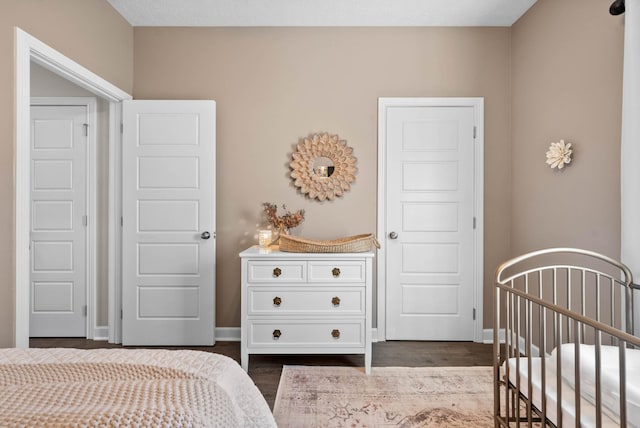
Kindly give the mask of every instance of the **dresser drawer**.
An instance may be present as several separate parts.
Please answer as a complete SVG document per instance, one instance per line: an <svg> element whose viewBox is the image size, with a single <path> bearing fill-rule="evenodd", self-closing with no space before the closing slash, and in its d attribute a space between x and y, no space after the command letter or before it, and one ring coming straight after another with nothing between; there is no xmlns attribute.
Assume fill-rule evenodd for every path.
<svg viewBox="0 0 640 428"><path fill-rule="evenodd" d="M249 261L247 265L248 270L247 274L248 282L253 283L259 282L264 283L273 282L277 283L288 282L306 282L306 261L271 261Z"/></svg>
<svg viewBox="0 0 640 428"><path fill-rule="evenodd" d="M364 320L330 322L325 320L319 321L303 321L288 320L280 322L250 321L248 328L248 347L286 347L295 346L299 348L319 346L340 347L357 347L364 346Z"/></svg>
<svg viewBox="0 0 640 428"><path fill-rule="evenodd" d="M364 261L310 261L308 265L309 272L308 277L310 282L334 283L365 282L365 265Z"/></svg>
<svg viewBox="0 0 640 428"><path fill-rule="evenodd" d="M303 287L287 287L279 288L271 286L248 286L248 315L280 315L287 314L364 315L365 311L365 287L328 287L317 285Z"/></svg>

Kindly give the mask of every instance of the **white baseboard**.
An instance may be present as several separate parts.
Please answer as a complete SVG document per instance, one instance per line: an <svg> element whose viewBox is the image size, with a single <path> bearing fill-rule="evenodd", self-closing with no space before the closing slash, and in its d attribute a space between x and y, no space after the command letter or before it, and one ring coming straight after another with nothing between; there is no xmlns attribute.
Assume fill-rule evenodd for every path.
<svg viewBox="0 0 640 428"><path fill-rule="evenodd" d="M241 331L240 327L215 327L215 341L241 341Z"/></svg>
<svg viewBox="0 0 640 428"><path fill-rule="evenodd" d="M493 329L483 329L483 343L488 344L493 344ZM513 338L518 340L518 350L519 348L523 353L525 349L525 339L522 337L513 336L515 337ZM540 355L540 350L536 345L532 344L530 346L532 356L536 357ZM500 328L499 335L499 343L505 343L505 330Z"/></svg>
<svg viewBox="0 0 640 428"><path fill-rule="evenodd" d="M95 328L94 326L93 336L92 340L99 341L106 341L108 340L109 332L108 326L96 326Z"/></svg>
<svg viewBox="0 0 640 428"><path fill-rule="evenodd" d="M482 339L482 343L487 344L492 344L493 342L493 336L494 332L493 329L485 329L483 330ZM500 329L499 334L499 339L500 343L504 343L504 336L505 332L504 329Z"/></svg>

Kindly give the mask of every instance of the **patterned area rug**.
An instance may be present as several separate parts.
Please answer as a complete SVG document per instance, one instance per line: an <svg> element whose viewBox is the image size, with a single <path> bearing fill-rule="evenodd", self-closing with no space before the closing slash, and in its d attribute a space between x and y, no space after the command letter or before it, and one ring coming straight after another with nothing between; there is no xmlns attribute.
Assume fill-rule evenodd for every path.
<svg viewBox="0 0 640 428"><path fill-rule="evenodd" d="M491 367L422 367L416 368L374 367L370 376L365 375L362 368L314 366L284 366L274 406L274 415L279 428L342 427L493 427L493 380Z"/></svg>

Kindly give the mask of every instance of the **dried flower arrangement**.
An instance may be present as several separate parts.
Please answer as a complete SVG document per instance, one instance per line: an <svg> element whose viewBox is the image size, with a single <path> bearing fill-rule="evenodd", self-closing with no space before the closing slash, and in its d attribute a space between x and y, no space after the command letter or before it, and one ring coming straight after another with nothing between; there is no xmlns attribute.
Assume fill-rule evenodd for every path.
<svg viewBox="0 0 640 428"><path fill-rule="evenodd" d="M287 210L284 215L280 216L277 215L278 205L267 202L262 203L268 221L273 228L281 233L285 233L288 234L289 230L298 226L304 221L305 210L299 210L294 213ZM286 210L286 206L282 205L282 209Z"/></svg>

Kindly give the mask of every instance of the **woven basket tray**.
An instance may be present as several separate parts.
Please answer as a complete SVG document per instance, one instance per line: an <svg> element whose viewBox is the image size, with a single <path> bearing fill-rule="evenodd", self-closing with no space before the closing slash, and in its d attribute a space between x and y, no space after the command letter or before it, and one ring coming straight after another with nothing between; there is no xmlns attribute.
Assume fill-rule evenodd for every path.
<svg viewBox="0 0 640 428"><path fill-rule="evenodd" d="M341 253L364 252L371 250L372 243L376 248L380 248L380 244L372 234L364 234L332 240L313 240L281 234L279 238L279 247L280 251L288 252L309 253Z"/></svg>

